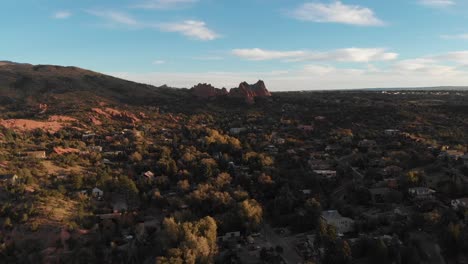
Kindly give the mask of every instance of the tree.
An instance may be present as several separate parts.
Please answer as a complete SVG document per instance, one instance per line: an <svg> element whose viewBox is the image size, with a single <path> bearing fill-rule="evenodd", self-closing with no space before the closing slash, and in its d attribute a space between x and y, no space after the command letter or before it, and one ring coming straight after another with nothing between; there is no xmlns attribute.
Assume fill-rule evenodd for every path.
<svg viewBox="0 0 468 264"><path fill-rule="evenodd" d="M135 152L131 155L130 159L134 162L136 163L137 162L141 162L143 158L141 154L139 152Z"/></svg>
<svg viewBox="0 0 468 264"><path fill-rule="evenodd" d="M263 210L261 206L256 200L252 199L248 200L245 200L239 204L239 215L243 224L247 231L249 231L249 232L258 230L263 220Z"/></svg>

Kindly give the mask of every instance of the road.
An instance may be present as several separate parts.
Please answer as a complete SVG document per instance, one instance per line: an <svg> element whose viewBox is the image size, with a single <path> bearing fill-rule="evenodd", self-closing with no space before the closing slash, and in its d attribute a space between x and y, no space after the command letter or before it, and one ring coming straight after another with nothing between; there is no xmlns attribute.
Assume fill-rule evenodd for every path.
<svg viewBox="0 0 468 264"><path fill-rule="evenodd" d="M287 264L298 264L303 262L303 259L299 255L295 249L294 247L294 243L291 242L293 241L288 241L287 237L284 237L275 233L274 229L268 224L266 224L265 223L263 232L266 240L273 246L275 247L280 245L283 249L282 257L283 257Z"/></svg>

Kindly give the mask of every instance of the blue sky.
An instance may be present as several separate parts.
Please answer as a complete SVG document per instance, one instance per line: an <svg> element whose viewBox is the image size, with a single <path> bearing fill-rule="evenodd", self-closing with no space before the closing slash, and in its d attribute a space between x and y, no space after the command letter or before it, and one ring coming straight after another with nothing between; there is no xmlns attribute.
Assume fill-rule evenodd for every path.
<svg viewBox="0 0 468 264"><path fill-rule="evenodd" d="M178 87L190 87L199 82L210 82L217 86L233 87L244 80L252 82L262 78L272 90L295 90L382 87L400 87L454 85L468 85L468 0L382 0L340 1L318 0L314 1L282 0L111 0L3 0L0 4L0 16L2 39L0 43L0 59L37 64L73 65L136 81L158 85L166 84Z"/></svg>

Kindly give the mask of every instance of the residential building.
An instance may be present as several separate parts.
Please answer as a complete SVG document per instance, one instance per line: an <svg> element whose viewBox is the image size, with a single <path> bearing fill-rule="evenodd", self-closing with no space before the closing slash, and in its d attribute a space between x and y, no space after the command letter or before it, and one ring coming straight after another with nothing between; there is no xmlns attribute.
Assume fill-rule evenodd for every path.
<svg viewBox="0 0 468 264"><path fill-rule="evenodd" d="M330 225L334 226L337 232L337 233L342 234L353 232L355 227L355 222L354 220L350 218L344 217L336 210L331 210L327 211L323 211L321 217L328 225Z"/></svg>
<svg viewBox="0 0 468 264"><path fill-rule="evenodd" d="M19 178L16 174L3 174L5 175L0 175L0 182L7 184L13 184L17 183L17 182Z"/></svg>
<svg viewBox="0 0 468 264"><path fill-rule="evenodd" d="M436 191L426 187L413 187L415 188L410 188L408 189L408 193L417 199L431 199Z"/></svg>
<svg viewBox="0 0 468 264"><path fill-rule="evenodd" d="M461 209L463 208L468 209L468 197L464 198L461 198L455 199L451 201L451 206L455 209Z"/></svg>

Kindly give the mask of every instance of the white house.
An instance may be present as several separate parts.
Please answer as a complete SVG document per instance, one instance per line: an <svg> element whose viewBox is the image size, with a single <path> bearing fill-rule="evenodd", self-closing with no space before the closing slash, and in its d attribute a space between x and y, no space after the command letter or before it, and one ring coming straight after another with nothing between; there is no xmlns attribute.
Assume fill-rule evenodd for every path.
<svg viewBox="0 0 468 264"><path fill-rule="evenodd" d="M19 177L15 174L6 174L4 175L0 175L0 182L6 183L7 184L14 184L18 181Z"/></svg>
<svg viewBox="0 0 468 264"><path fill-rule="evenodd" d="M410 188L408 189L408 193L418 199L429 199L433 197L433 195L436 191L426 187L413 187L415 188Z"/></svg>
<svg viewBox="0 0 468 264"><path fill-rule="evenodd" d="M92 189L92 195L95 197L102 197L104 193L102 190L96 187Z"/></svg>
<svg viewBox="0 0 468 264"><path fill-rule="evenodd" d="M237 135L241 133L246 131L247 129L243 127L239 128L232 128L229 130L230 134L235 135Z"/></svg>
<svg viewBox="0 0 468 264"><path fill-rule="evenodd" d="M466 154L461 157L460 157L463 162L465 166L468 166L468 153Z"/></svg>
<svg viewBox="0 0 468 264"><path fill-rule="evenodd" d="M314 173L326 179L331 179L336 178L337 174L337 172L333 170L313 170Z"/></svg>
<svg viewBox="0 0 468 264"><path fill-rule="evenodd" d="M337 233L342 234L354 231L355 223L353 219L341 216L339 212L336 210L331 210L327 211L323 211L321 217L328 225L334 226L337 232Z"/></svg>
<svg viewBox="0 0 468 264"><path fill-rule="evenodd" d="M232 239L236 239L240 237L241 236L240 231L236 231L234 232L229 232L222 236L221 236L217 238L221 240L222 241L228 241Z"/></svg>
<svg viewBox="0 0 468 264"><path fill-rule="evenodd" d="M395 129L387 129L384 131L385 135L390 136L395 136L399 134L400 132L399 130Z"/></svg>
<svg viewBox="0 0 468 264"><path fill-rule="evenodd" d="M468 208L468 198L458 198L460 199L455 199L451 201L451 206L455 209L464 208Z"/></svg>

